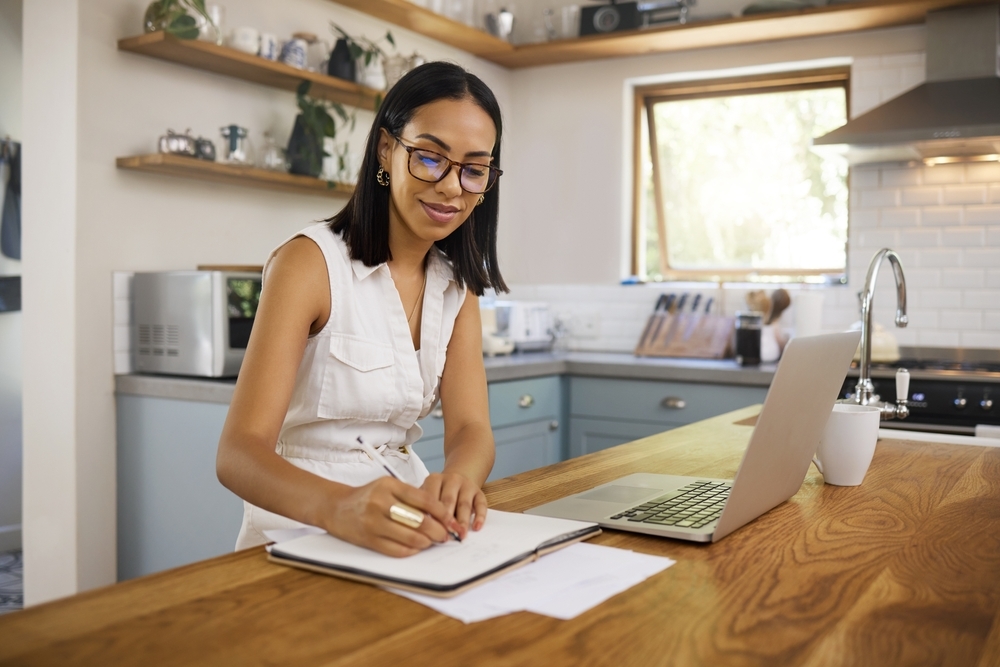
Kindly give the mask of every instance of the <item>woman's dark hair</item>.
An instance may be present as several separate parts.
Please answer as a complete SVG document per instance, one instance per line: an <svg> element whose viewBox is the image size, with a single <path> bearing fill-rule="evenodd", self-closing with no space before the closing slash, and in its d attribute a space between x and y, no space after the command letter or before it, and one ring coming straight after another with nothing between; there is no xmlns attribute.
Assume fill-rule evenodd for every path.
<svg viewBox="0 0 1000 667"><path fill-rule="evenodd" d="M381 128L393 136L399 136L418 108L441 99L471 99L491 117L497 131L491 164L499 168L502 131L501 111L495 96L482 80L455 64L444 62L429 62L410 71L389 90L376 115L368 137L355 191L343 210L327 220L334 232L341 234L349 249L352 259L361 261L367 266L375 266L391 259L388 242L389 188L377 184L376 173L380 165L377 152ZM451 260L457 282L480 296L490 286L498 291L509 291L499 272L496 248L498 219L499 179L462 225L447 237L434 243Z"/></svg>

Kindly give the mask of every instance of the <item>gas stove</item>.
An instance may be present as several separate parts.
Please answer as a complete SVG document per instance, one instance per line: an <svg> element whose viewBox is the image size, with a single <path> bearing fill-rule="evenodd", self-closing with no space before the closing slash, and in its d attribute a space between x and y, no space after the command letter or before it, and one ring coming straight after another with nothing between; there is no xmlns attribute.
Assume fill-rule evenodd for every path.
<svg viewBox="0 0 1000 667"><path fill-rule="evenodd" d="M901 348L902 359L891 364L873 363L871 369L872 380L875 390L884 401L895 402L895 373L898 368L907 368L910 373L910 416L906 419L884 421L881 427L969 435L974 434L977 425L1000 426L1000 350L931 348ZM846 398L853 394L859 373L855 361L842 389L841 397Z"/></svg>

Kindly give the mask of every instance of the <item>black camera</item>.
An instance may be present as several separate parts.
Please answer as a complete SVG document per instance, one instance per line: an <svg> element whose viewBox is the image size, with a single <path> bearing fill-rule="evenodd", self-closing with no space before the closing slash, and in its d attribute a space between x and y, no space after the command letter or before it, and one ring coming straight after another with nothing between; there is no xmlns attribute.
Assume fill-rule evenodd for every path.
<svg viewBox="0 0 1000 667"><path fill-rule="evenodd" d="M640 27L641 18L637 2L624 2L581 8L581 15L580 35L601 34L625 30L633 30Z"/></svg>

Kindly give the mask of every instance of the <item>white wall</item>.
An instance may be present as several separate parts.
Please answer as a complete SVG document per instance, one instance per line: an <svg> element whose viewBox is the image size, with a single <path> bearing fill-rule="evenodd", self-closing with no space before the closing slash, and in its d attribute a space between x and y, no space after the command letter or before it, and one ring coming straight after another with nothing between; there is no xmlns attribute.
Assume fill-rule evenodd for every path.
<svg viewBox="0 0 1000 667"><path fill-rule="evenodd" d="M117 39L139 33L146 0L87 0L86 11L74 0L39 0L26 7L25 35L25 135L39 148L25 168L25 378L25 536L25 592L29 605L115 581L115 428L113 388L112 270L190 269L201 263L261 264L270 250L295 231L340 209L344 201L204 183L116 170L115 156L154 152L157 138L170 127L217 139L219 126L236 123L249 127L258 147L263 129L272 129L283 142L288 136L296 111L292 94L116 50ZM226 4L228 26L251 25L286 37L299 29L328 34L328 21L335 20L349 31L378 37L386 28L374 20L325 0L249 1ZM492 86L510 117L509 73L393 27L401 53L417 50L430 59L453 59L470 68ZM357 141L362 142L373 115L361 113Z"/></svg>
<svg viewBox="0 0 1000 667"><path fill-rule="evenodd" d="M21 397L22 388L21 369L22 314L18 312L0 313L0 552L21 547L21 460L22 438ZM10 136L14 141L20 141L22 134L21 112L22 94L22 5L21 0L0 0L0 137ZM0 255L0 276L20 275L22 262ZM4 200L9 168L5 163L0 169L0 211Z"/></svg>

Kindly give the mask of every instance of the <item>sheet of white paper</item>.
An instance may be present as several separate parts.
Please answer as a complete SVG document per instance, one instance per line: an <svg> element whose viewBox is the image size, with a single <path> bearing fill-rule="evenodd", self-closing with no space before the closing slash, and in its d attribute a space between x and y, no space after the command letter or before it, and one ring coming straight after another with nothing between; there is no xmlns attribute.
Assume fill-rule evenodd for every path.
<svg viewBox="0 0 1000 667"><path fill-rule="evenodd" d="M572 618L674 564L671 559L585 543L579 543L545 556L532 563L452 598L444 599L396 590L392 591L466 623L471 623L523 610L564 619Z"/></svg>

